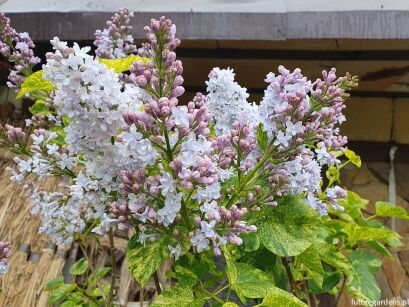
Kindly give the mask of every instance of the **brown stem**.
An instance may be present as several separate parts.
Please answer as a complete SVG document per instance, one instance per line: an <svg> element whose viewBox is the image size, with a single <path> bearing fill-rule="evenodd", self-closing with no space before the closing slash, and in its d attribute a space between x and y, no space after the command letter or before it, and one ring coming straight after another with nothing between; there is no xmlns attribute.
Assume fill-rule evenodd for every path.
<svg viewBox="0 0 409 307"><path fill-rule="evenodd" d="M303 289L306 297L306 301L309 307L313 306L311 304L310 296L309 295L309 291L307 283L307 281L304 281L303 284Z"/></svg>
<svg viewBox="0 0 409 307"><path fill-rule="evenodd" d="M154 275L153 275L155 283L156 288L158 295L160 295L162 291L161 292L161 287L159 281L159 279L157 271L155 271Z"/></svg>
<svg viewBox="0 0 409 307"><path fill-rule="evenodd" d="M108 235L109 235L109 240L111 256L112 268L111 283L110 290L108 296L108 304L111 304L114 298L114 293L115 281L116 275L115 277L116 265L116 259L115 252L114 237L112 227L110 227Z"/></svg>
<svg viewBox="0 0 409 307"><path fill-rule="evenodd" d="M341 297L346 284L347 277L345 276L344 276L340 290L340 291L336 299L335 303L335 307L339 307L340 301L340 299Z"/></svg>
<svg viewBox="0 0 409 307"><path fill-rule="evenodd" d="M317 297L316 295L312 295L313 297L315 307L318 307L320 302Z"/></svg>
<svg viewBox="0 0 409 307"><path fill-rule="evenodd" d="M292 293L299 298L300 298L298 294L297 287L294 279L293 278L292 273L290 269L290 263L289 259L286 258L288 257L282 257L282 262L286 270Z"/></svg>

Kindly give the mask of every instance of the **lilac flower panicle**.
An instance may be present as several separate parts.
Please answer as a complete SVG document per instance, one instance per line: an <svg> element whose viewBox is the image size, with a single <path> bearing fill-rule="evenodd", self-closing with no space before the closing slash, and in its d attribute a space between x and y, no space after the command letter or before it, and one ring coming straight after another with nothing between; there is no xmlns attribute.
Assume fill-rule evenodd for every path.
<svg viewBox="0 0 409 307"><path fill-rule="evenodd" d="M130 26L130 20L133 16L133 12L131 12L126 9L121 9L117 12L116 12L106 24L108 28L101 30L96 30L96 39L93 44L98 47L95 52L99 58L122 58L126 56L137 52L137 48L134 43L134 39L130 31L132 30L132 26Z"/></svg>
<svg viewBox="0 0 409 307"><path fill-rule="evenodd" d="M34 66L40 63L40 58L36 57L33 50L36 47L27 32L17 33L14 28L11 27L10 20L4 13L0 13L0 54L10 62L12 66L8 79L7 85L12 88L17 88L16 91L19 91L20 85L24 82L25 78L31 74Z"/></svg>

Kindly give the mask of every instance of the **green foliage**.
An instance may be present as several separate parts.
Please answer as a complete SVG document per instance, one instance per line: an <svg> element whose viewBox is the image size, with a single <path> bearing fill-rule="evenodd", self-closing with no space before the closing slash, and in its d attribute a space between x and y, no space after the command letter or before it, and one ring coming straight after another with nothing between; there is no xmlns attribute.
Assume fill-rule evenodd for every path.
<svg viewBox="0 0 409 307"><path fill-rule="evenodd" d="M392 231L386 227L377 228L357 225L358 224L343 223L342 227L343 231L348 235L349 240L352 245L360 241L368 241L385 239L390 238L398 238L399 236L398 234Z"/></svg>
<svg viewBox="0 0 409 307"><path fill-rule="evenodd" d="M409 219L409 216L404 208L392 204L387 202L376 202L375 206L376 210L376 215L382 217L392 217L404 219Z"/></svg>
<svg viewBox="0 0 409 307"><path fill-rule="evenodd" d="M16 98L17 99L22 98L25 94L30 93L36 91L44 91L48 92L52 90L57 89L56 88L50 81L43 79L43 75L44 71L40 70L27 77L21 85L21 89Z"/></svg>
<svg viewBox="0 0 409 307"><path fill-rule="evenodd" d="M260 239L257 233L253 233L252 232L248 233L243 233L241 236L243 243L240 247L240 250L242 250L245 252L250 252L258 250L260 246Z"/></svg>
<svg viewBox="0 0 409 307"><path fill-rule="evenodd" d="M355 154L355 152L347 148L346 148L345 152L345 156L347 157L349 161L359 168L359 166L360 168L362 163L359 156Z"/></svg>
<svg viewBox="0 0 409 307"><path fill-rule="evenodd" d="M189 287L177 286L178 287L173 287L161 293L155 301L151 306L154 307L160 307L167 306L171 307L175 306L182 307L198 307L203 306L203 301L200 299L195 299L193 293Z"/></svg>
<svg viewBox="0 0 409 307"><path fill-rule="evenodd" d="M49 301L50 304L55 304L62 301L71 293L75 290L76 286L75 284L64 284L54 289L53 290L50 296Z"/></svg>
<svg viewBox="0 0 409 307"><path fill-rule="evenodd" d="M145 242L145 244L139 243L138 233L132 237L128 243L126 254L129 264L129 269L136 280L143 287L146 285L150 277L169 256L168 245L172 245L173 236L165 235L152 242Z"/></svg>
<svg viewBox="0 0 409 307"><path fill-rule="evenodd" d="M349 258L353 266L353 270L349 271L347 276L348 278L347 287L348 291L351 295L357 299L367 300L372 301L379 300L381 293L373 274L378 271L382 264L381 260L374 255L370 253L363 251L359 250L355 250L350 254Z"/></svg>
<svg viewBox="0 0 409 307"><path fill-rule="evenodd" d="M46 108L45 101L41 99L38 99L29 109L30 112L34 115L41 115L46 116L52 113Z"/></svg>
<svg viewBox="0 0 409 307"><path fill-rule="evenodd" d="M57 133L57 137L50 142L50 143L54 143L60 146L61 146L66 144L65 139L65 138L67 134L63 127L59 126L54 126L52 129L53 131Z"/></svg>
<svg viewBox="0 0 409 307"><path fill-rule="evenodd" d="M266 213L265 218L259 225L258 232L261 242L267 249L280 256L295 256L300 254L306 250L311 244L310 239L316 235L317 229L320 219L318 215L301 197L289 196L281 200L278 206L264 209Z"/></svg>
<svg viewBox="0 0 409 307"><path fill-rule="evenodd" d="M82 258L79 260L71 266L70 271L71 274L74 275L80 275L84 274L87 270L89 265L87 260L84 258Z"/></svg>
<svg viewBox="0 0 409 307"><path fill-rule="evenodd" d="M267 274L260 270L255 268L250 265L246 263L234 263L235 269L236 267L237 277L232 284L231 282L232 289L239 293L248 298L261 298L267 295L274 287L273 281Z"/></svg>
<svg viewBox="0 0 409 307"><path fill-rule="evenodd" d="M264 124L260 123L257 130L257 141L260 148L260 149L264 151L267 148L269 139L267 134L264 130L263 132L263 125Z"/></svg>
<svg viewBox="0 0 409 307"><path fill-rule="evenodd" d="M282 262L282 258L274 254L262 246L261 248L256 251L245 254L240 258L240 261L245 262L256 268L257 268L268 274L273 281L276 286L286 290L288 286L288 281L287 274L286 270Z"/></svg>
<svg viewBox="0 0 409 307"><path fill-rule="evenodd" d="M321 288L323 283L324 275L324 270L322 265L320 256L314 247L315 246L311 246L301 254L296 257L295 266L299 266L300 270L304 270L307 272L307 276L310 278Z"/></svg>
<svg viewBox="0 0 409 307"><path fill-rule="evenodd" d="M275 287L274 287L268 295L264 297L263 302L255 306L264 307L280 306L291 307L306 307L307 305L301 301L296 297L290 293L279 288Z"/></svg>
<svg viewBox="0 0 409 307"><path fill-rule="evenodd" d="M63 285L64 285L64 280L62 276L60 276L52 280L47 283L44 289L46 291L50 291L60 287Z"/></svg>
<svg viewBox="0 0 409 307"><path fill-rule="evenodd" d="M100 59L99 61L103 64L107 66L109 68L113 68L115 72L115 73L119 73L124 72L129 70L132 65L135 61L140 60L144 62L145 63L149 60L151 60L151 58L146 58L135 55L131 55L123 58L105 59Z"/></svg>
<svg viewBox="0 0 409 307"><path fill-rule="evenodd" d="M88 285L91 287L96 286L100 280L106 276L112 269L109 267L101 267L96 270L95 275L93 272L90 276L87 281Z"/></svg>

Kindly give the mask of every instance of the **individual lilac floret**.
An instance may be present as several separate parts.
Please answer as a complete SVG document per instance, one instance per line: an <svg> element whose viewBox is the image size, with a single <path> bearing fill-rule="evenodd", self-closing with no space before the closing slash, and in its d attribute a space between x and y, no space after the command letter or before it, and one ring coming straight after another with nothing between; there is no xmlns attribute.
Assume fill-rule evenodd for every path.
<svg viewBox="0 0 409 307"><path fill-rule="evenodd" d="M5 274L8 268L8 261L11 255L10 252L10 244L11 243L7 242L0 241L0 275L1 275Z"/></svg>
<svg viewBox="0 0 409 307"><path fill-rule="evenodd" d="M344 208L340 205L337 203L338 199L342 199L347 197L347 192L342 188L338 186L336 186L332 188L328 188L326 191L326 194L328 198L328 200L334 210L344 211Z"/></svg>
<svg viewBox="0 0 409 307"><path fill-rule="evenodd" d="M110 20L106 22L108 28L101 30L96 30L96 39L93 44L98 47L95 52L99 58L123 58L130 54L137 52L137 48L134 43L134 39L130 32L132 30L132 26L130 26L130 18L133 17L133 12L130 12L126 9L121 9L112 16Z"/></svg>
<svg viewBox="0 0 409 307"><path fill-rule="evenodd" d="M13 64L13 66L8 77L7 85L12 88L19 88L24 81L26 77L32 74L32 68L42 60L34 55L33 49L35 46L28 33L27 32L17 33L14 28L11 27L10 20L4 13L0 13L0 54Z"/></svg>

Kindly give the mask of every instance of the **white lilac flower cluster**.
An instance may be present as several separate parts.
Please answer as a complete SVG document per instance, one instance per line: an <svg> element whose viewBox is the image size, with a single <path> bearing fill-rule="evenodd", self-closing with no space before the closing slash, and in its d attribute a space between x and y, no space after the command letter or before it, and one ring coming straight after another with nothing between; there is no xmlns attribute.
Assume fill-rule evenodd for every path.
<svg viewBox="0 0 409 307"><path fill-rule="evenodd" d="M260 105L249 103L247 91L235 82L233 70L216 68L210 72L206 95L199 93L186 105L179 105L178 97L184 93L181 61L176 59L175 49L181 42L175 37L176 27L170 20L163 17L144 28L148 42L142 46L149 59L135 61L121 77L89 54L90 48L71 47L55 38L51 41L55 52L47 54L43 77L56 87L52 94L52 115L62 120L58 129L38 129L30 136L34 144L28 148L24 145L25 135L20 129L9 126L0 129L0 142L22 156L15 159L17 166L12 170L14 180L23 183L29 181L28 175L34 173L37 177L62 176L68 178L61 191L51 192L38 189L32 183L26 184L35 211L42 219L41 232L48 235L59 244L70 244L76 233L93 232L103 235L113 227L137 229L140 244L155 240L164 233L170 233L187 244L173 246L169 245L169 251L176 259L189 248L198 253L211 249L217 256L226 244L242 245L241 233L257 232L257 225L251 217L253 213L278 203L285 195L299 195L321 214L326 214L329 208L341 210L337 199L345 197L345 190L332 185L323 190L321 173L324 168L338 163L347 138L340 136L338 126L344 119L342 112L347 92L357 81L349 76L335 78L335 70L323 73L323 78L311 84L298 68L292 73L280 66L278 75L267 75L268 88ZM99 52L105 46L99 36ZM110 57L122 57L109 49ZM113 29L118 16L109 24Z"/></svg>
<svg viewBox="0 0 409 307"><path fill-rule="evenodd" d="M208 110L216 120L215 125L216 133L219 134L229 132L234 122L238 121L241 123L250 123L257 127L259 121L258 110L258 106L247 102L248 95L246 88L241 87L234 79L235 75L232 69L226 69L214 68L209 75L209 80L206 82L208 94Z"/></svg>

